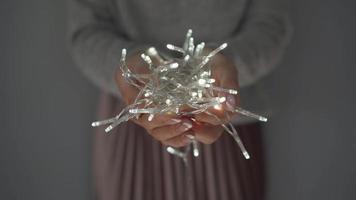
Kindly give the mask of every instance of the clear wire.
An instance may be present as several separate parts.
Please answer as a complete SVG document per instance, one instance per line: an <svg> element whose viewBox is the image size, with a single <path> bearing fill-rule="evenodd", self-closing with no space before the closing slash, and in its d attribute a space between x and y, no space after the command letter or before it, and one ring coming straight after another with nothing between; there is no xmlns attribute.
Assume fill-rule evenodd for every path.
<svg viewBox="0 0 356 200"><path fill-rule="evenodd" d="M136 74L132 72L126 64L127 51L123 48L120 63L120 69L125 80L140 90L133 104L126 107L116 116L112 118L91 123L93 127L108 125L104 132L109 132L122 123L134 118L138 119L141 114L148 114L147 121L152 121L156 114L175 113L180 116L190 116L201 113L206 113L213 116L218 120L221 119L208 111L210 108L220 109L227 98L213 95L219 92L228 93L234 95L239 95L237 89L225 88L215 85L215 80L211 75L211 67L209 62L214 56L227 47L227 43L224 43L212 51L207 55L203 55L205 45L204 41L197 45L194 44L193 32L189 28L182 48L171 44L165 45L168 49L183 54L179 57L171 57L159 52L153 47L148 48L145 53L141 54L141 58L145 61L150 72L146 74ZM192 145L193 156L196 157L200 155L198 143L194 136L188 136L192 140L184 152L172 147L167 148L168 152L185 160L187 159L187 152ZM238 145L246 159L251 158L231 122L226 124L221 120L224 130L231 135ZM248 111L240 107L237 107L231 111L237 113L265 122L267 118ZM180 108L186 106L191 107L190 111L181 110Z"/></svg>

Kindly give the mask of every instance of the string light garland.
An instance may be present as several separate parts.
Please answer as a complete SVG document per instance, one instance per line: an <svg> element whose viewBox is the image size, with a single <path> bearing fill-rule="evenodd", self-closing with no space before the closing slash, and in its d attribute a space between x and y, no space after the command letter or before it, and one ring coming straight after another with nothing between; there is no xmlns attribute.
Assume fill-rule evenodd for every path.
<svg viewBox="0 0 356 200"><path fill-rule="evenodd" d="M211 109L221 109L223 104L226 100L226 96L217 96L221 92L234 95L238 95L238 91L232 88L225 88L214 85L215 80L211 75L211 65L209 61L218 53L227 47L227 43L224 43L217 48L206 55L203 54L205 45L203 42L195 46L192 34L192 30L188 30L183 47L178 47L171 44L167 44L167 48L180 54L180 57L161 56L154 47L148 48L145 53L141 54L141 58L146 62L150 73L144 74L137 74L132 72L126 64L126 49L122 50L120 65L120 69L126 82L136 87L139 91L137 96L133 103L124 108L119 114L112 118L91 123L93 127L108 125L104 131L108 133L117 126L122 123L134 118L138 119L141 114L148 114L148 121L152 121L157 114L175 113L179 116L193 116L197 114L204 113L214 117L220 121L225 131L231 135L238 145L247 160L251 157L245 148L234 126L230 123L225 123L217 116L208 110ZM190 142L183 151L172 147L167 147L167 152L183 159L184 162L187 166L187 158L192 149L194 157L200 156L198 143L193 135L188 135ZM266 122L267 118L253 113L240 107L236 107L230 111L254 118L260 121Z"/></svg>

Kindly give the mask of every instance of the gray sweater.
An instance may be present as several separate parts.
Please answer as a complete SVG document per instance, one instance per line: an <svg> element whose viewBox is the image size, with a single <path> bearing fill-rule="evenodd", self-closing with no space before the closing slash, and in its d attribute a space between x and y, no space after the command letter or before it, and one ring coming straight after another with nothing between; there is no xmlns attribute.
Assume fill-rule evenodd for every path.
<svg viewBox="0 0 356 200"><path fill-rule="evenodd" d="M110 92L115 95L120 96L113 78L114 72L118 66L122 48L126 48L129 52L152 45L161 48L167 43L171 43L181 46L187 29L192 28L196 40L216 44L228 41L229 45L225 53L233 58L238 69L239 82L242 88L253 85L262 77L269 73L277 63L289 40L291 31L287 15L288 5L288 0L71 0L69 4L70 15L69 28L70 48L75 61L86 76L102 89ZM250 91L251 95L247 95L246 98L258 98L253 94L259 91ZM259 103L257 99L255 104Z"/></svg>

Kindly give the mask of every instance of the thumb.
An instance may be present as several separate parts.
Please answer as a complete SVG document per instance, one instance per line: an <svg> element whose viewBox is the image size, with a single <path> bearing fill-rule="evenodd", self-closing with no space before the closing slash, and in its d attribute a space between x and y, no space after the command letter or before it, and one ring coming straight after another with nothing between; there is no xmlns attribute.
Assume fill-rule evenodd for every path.
<svg viewBox="0 0 356 200"><path fill-rule="evenodd" d="M122 75L120 70L118 69L117 68L115 75L116 84L120 93L122 98L126 104L127 105L131 104L136 99L137 95L139 92L137 88L133 86L126 82L126 81Z"/></svg>
<svg viewBox="0 0 356 200"><path fill-rule="evenodd" d="M227 92L221 92L220 91L219 96L223 96L226 97L226 100L223 106L224 106L224 109L230 111L234 111L237 106L239 105L240 101L238 94L231 94ZM220 87L227 89L232 89L238 91L239 91L239 86L237 78L233 77L234 76L230 76L220 80Z"/></svg>

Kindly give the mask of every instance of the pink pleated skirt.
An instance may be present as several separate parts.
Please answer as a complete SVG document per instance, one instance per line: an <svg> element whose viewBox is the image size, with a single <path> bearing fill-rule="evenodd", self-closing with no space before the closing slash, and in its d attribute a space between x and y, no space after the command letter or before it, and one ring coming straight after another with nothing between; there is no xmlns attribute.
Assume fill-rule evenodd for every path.
<svg viewBox="0 0 356 200"><path fill-rule="evenodd" d="M127 122L114 129L110 135L105 134L103 127L98 127L94 135L93 148L93 169L96 199L101 200L179 200L188 199L186 195L190 195L196 200L263 200L264 185L261 128L258 123L250 124L236 127L251 156L251 160L245 160L238 147L231 136L225 133L214 143L210 145L200 144L201 153L199 157L189 159L189 167L185 168L183 161L179 158L167 153L164 145L154 139L142 128L131 122ZM100 102L99 113L99 118L104 119L116 115L125 105L111 95L103 95ZM191 181L187 184L187 173L191 174Z"/></svg>

